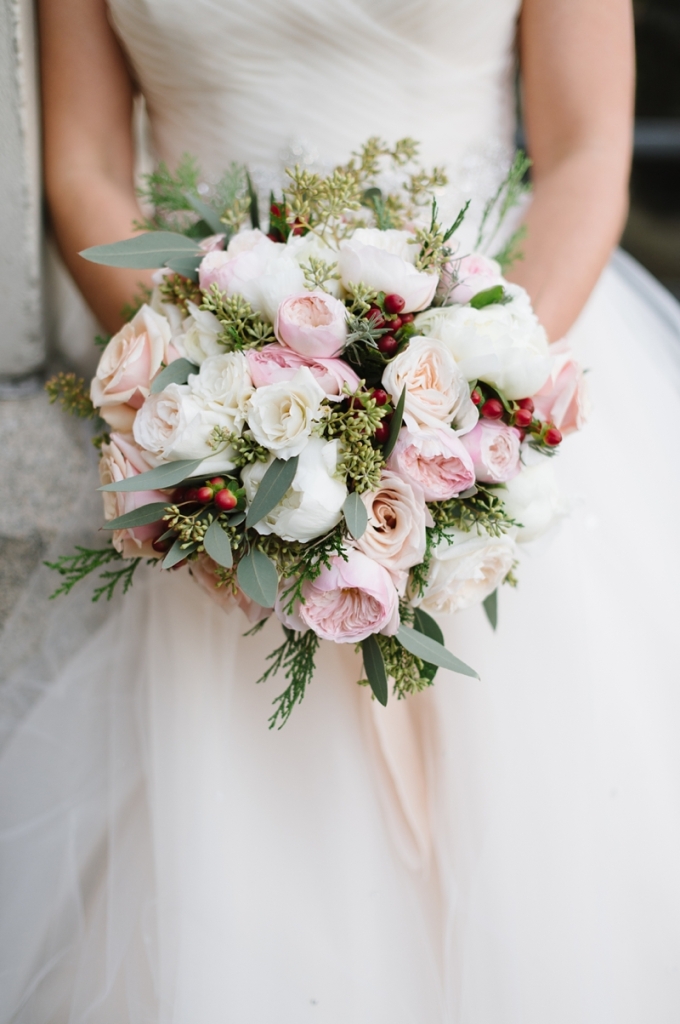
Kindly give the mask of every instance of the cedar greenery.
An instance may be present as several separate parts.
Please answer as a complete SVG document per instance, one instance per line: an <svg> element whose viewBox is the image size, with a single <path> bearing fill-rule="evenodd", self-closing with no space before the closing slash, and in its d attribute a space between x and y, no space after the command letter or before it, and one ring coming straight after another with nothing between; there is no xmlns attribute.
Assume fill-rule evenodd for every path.
<svg viewBox="0 0 680 1024"><path fill-rule="evenodd" d="M92 573L104 569L98 576L104 582L94 590L92 600L95 604L103 595L110 601L118 583L122 584L122 593L126 593L132 584L134 573L141 561L141 557L130 560L123 559L123 555L110 545L101 549L91 549L76 545L75 554L59 556L56 562L44 562L47 567L59 573L63 580L62 584L50 596L52 600L61 594L68 594L77 583ZM117 561L123 561L124 565L117 569L105 569L106 566Z"/></svg>
<svg viewBox="0 0 680 1024"><path fill-rule="evenodd" d="M295 706L303 700L307 688L313 677L315 669L315 658L320 639L312 629L300 634L284 627L285 638L283 643L267 656L267 660L272 662L257 682L264 683L280 671L284 673L285 679L290 681L288 687L273 701L275 709L269 720L270 729L283 727L290 716Z"/></svg>

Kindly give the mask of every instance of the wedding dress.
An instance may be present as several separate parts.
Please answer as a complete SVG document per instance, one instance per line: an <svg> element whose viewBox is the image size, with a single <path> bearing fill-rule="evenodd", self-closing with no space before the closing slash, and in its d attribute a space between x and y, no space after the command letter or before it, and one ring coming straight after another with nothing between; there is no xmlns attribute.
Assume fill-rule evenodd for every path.
<svg viewBox="0 0 680 1024"><path fill-rule="evenodd" d="M69 625L82 604L66 598L42 624L43 648L18 666L5 692L7 724L1 766L0 1017L2 1024L291 1024L675 1024L680 1018L680 682L677 652L680 470L676 438L680 409L680 313L675 302L630 259L619 253L604 274L570 338L590 372L594 410L588 428L565 444L557 462L570 510L555 535L523 555L519 589L501 593L499 631L494 635L478 607L443 623L450 649L479 670L481 682L441 672L429 693L381 709L356 682L361 666L351 647L324 645L316 680L282 732L268 732L267 719L282 679L255 686L280 630L273 621L254 639L239 612L226 617L184 573L149 573L95 625ZM173 163L185 150L197 156L208 179L233 160L246 161L263 189L286 161L340 162L368 136L420 138L424 160L447 164L458 195L486 196L499 176L513 135L513 46L518 0L110 0L111 16L145 95L156 153ZM39 577L22 610L40 619Z"/></svg>

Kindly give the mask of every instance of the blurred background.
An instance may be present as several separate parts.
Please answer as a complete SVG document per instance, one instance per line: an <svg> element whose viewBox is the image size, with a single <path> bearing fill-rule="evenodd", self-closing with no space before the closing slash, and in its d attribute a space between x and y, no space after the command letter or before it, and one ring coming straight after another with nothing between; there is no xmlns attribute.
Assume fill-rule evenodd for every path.
<svg viewBox="0 0 680 1024"><path fill-rule="evenodd" d="M680 0L634 0L638 72L636 104L635 152L631 185L631 210L621 245L636 258L680 299Z"/></svg>

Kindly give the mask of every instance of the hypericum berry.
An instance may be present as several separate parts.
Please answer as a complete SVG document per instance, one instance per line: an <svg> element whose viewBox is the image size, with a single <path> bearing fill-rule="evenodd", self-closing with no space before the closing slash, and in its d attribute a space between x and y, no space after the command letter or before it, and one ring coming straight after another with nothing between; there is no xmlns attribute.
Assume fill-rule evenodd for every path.
<svg viewBox="0 0 680 1024"><path fill-rule="evenodd" d="M479 405L482 400L482 395L478 390L474 389L471 393L471 400L475 405Z"/></svg>
<svg viewBox="0 0 680 1024"><path fill-rule="evenodd" d="M514 425L523 428L528 427L531 423L533 418L532 413L529 409L523 408L519 408L514 415Z"/></svg>
<svg viewBox="0 0 680 1024"><path fill-rule="evenodd" d="M376 429L374 434L375 438L379 443L384 444L388 440L390 432L389 426L385 423L381 422Z"/></svg>
<svg viewBox="0 0 680 1024"><path fill-rule="evenodd" d="M220 490L226 487L226 481L221 477L215 477L210 480L209 483L215 490Z"/></svg>
<svg viewBox="0 0 680 1024"><path fill-rule="evenodd" d="M152 547L156 552L160 553L164 553L168 551L173 542L173 538L161 539L160 537L152 540Z"/></svg>
<svg viewBox="0 0 680 1024"><path fill-rule="evenodd" d="M534 412L534 401L530 398L525 398L523 399L519 399L517 403L521 409L527 410L532 413Z"/></svg>
<svg viewBox="0 0 680 1024"><path fill-rule="evenodd" d="M389 397L388 393L384 390L380 388L377 388L373 390L372 396L377 406L384 406L389 401Z"/></svg>
<svg viewBox="0 0 680 1024"><path fill-rule="evenodd" d="M203 486L198 489L196 493L198 501L202 503L208 503L212 501L213 497L213 491L211 487L207 486Z"/></svg>
<svg viewBox="0 0 680 1024"><path fill-rule="evenodd" d="M414 313L402 313L401 316L402 326L413 322L414 318Z"/></svg>
<svg viewBox="0 0 680 1024"><path fill-rule="evenodd" d="M189 502L193 502L198 501L198 492L196 488L189 488L179 492L181 496L181 500Z"/></svg>
<svg viewBox="0 0 680 1024"><path fill-rule="evenodd" d="M390 294L385 296L384 303L384 308L388 314L399 314L404 309L405 301L399 294Z"/></svg>
<svg viewBox="0 0 680 1024"><path fill-rule="evenodd" d="M555 447L561 443L562 439L562 433L555 427L551 427L545 432L544 441L548 446Z"/></svg>
<svg viewBox="0 0 680 1024"><path fill-rule="evenodd" d="M371 326L377 329L383 329L386 325L382 312L376 305L368 311L368 318L371 322Z"/></svg>
<svg viewBox="0 0 680 1024"><path fill-rule="evenodd" d="M272 203L270 207L270 213L274 216L278 218L281 216L281 211L277 204Z"/></svg>
<svg viewBox="0 0 680 1024"><path fill-rule="evenodd" d="M389 357L395 353L399 344L398 340L392 335L388 334L379 339L378 344L378 348L380 352Z"/></svg>
<svg viewBox="0 0 680 1024"><path fill-rule="evenodd" d="M389 328L394 334L401 328L403 324L403 319L398 316L389 322Z"/></svg>
<svg viewBox="0 0 680 1024"><path fill-rule="evenodd" d="M502 403L497 399L492 398L485 402L481 409L482 416L489 419L499 419L502 417L504 409Z"/></svg>
<svg viewBox="0 0 680 1024"><path fill-rule="evenodd" d="M233 492L227 488L219 490L215 496L215 505L222 511L229 511L236 507L237 503L237 499Z"/></svg>

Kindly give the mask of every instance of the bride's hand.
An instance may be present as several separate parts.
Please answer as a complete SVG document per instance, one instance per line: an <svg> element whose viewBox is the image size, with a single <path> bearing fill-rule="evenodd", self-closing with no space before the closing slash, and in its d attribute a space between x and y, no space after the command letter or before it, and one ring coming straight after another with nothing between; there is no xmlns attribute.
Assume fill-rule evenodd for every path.
<svg viewBox="0 0 680 1024"><path fill-rule="evenodd" d="M134 190L134 157L131 122L134 87L125 59L108 19L106 0L39 0L44 146L45 187L55 234L64 259L75 280L103 326L113 332L122 324L121 309L131 300L141 282L148 282L150 274L143 271L116 270L87 262L76 254L90 245L109 243L134 234L133 221L141 217Z"/></svg>
<svg viewBox="0 0 680 1024"><path fill-rule="evenodd" d="M524 0L520 21L520 58L522 75L524 120L529 154L532 159L533 198L526 217L528 232L522 246L525 256L509 276L527 289L552 340L562 337L579 314L619 238L625 220L633 122L634 60L632 13L629 0Z"/></svg>

